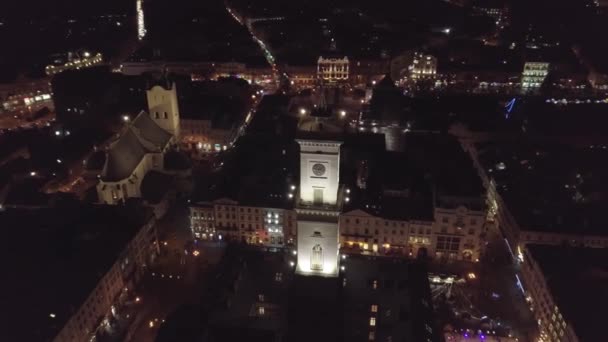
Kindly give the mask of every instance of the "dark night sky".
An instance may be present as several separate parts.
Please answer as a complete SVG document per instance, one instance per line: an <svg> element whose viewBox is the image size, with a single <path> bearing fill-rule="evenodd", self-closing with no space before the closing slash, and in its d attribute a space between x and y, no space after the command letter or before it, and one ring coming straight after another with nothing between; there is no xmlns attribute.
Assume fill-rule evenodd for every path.
<svg viewBox="0 0 608 342"><path fill-rule="evenodd" d="M90 15L104 13L124 13L134 6L134 1L126 0L80 1L82 0L55 0L51 1L43 0L17 0L19 1L8 0L2 5L2 9L0 16L6 19L18 17L25 18L23 17L59 16Z"/></svg>

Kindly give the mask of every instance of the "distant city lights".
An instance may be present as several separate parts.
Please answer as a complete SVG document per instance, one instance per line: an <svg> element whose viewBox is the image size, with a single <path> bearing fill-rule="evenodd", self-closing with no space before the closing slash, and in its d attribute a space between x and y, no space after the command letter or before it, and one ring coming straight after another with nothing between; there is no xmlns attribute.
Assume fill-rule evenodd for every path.
<svg viewBox="0 0 608 342"><path fill-rule="evenodd" d="M138 40L142 40L145 38L147 31L145 27L144 13L143 4L143 0L137 0L136 4L137 20L137 30Z"/></svg>

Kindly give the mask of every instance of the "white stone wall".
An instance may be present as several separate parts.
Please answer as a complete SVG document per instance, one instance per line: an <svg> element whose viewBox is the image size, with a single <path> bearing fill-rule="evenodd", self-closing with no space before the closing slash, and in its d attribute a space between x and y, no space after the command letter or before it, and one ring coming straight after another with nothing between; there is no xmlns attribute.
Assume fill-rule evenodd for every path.
<svg viewBox="0 0 608 342"><path fill-rule="evenodd" d="M338 272L338 224L334 223L307 221L298 221L297 238L297 267L296 271L301 274L327 276L336 276ZM315 270L311 266L311 260L313 257L313 247L320 246L322 254L322 269Z"/></svg>
<svg viewBox="0 0 608 342"><path fill-rule="evenodd" d="M314 203L314 189L321 189L323 192L323 204L328 205L335 205L337 201L339 182L340 142L304 141L298 141L301 149L300 158L301 165L300 174L300 200L305 203L310 204Z"/></svg>
<svg viewBox="0 0 608 342"><path fill-rule="evenodd" d="M116 204L123 200L133 197L141 197L141 182L149 170L162 170L163 166L163 153L150 153L145 155L136 168L132 175L128 178L115 182L108 182L100 181L97 185L98 198L100 203L112 204ZM126 187L127 192L126 197L122 186Z"/></svg>
<svg viewBox="0 0 608 342"><path fill-rule="evenodd" d="M151 117L160 127L169 132L178 139L180 135L180 118L175 84L173 84L171 88L167 90L160 86L155 86L147 91L148 110Z"/></svg>
<svg viewBox="0 0 608 342"><path fill-rule="evenodd" d="M432 245L437 257L444 257L450 259L472 261L478 261L483 253L485 246L485 213L481 211L469 210L465 206L460 206L456 208L435 208L434 216L435 222L433 230L434 233L433 238ZM451 242L458 241L458 249L445 248L446 246L438 241L440 237L445 241L450 241L450 246L455 245Z"/></svg>

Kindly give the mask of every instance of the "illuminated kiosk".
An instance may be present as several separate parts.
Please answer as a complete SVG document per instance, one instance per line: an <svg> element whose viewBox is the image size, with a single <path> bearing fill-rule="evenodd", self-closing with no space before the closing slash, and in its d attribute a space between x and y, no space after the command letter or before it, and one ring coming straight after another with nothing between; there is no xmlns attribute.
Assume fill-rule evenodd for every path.
<svg viewBox="0 0 608 342"><path fill-rule="evenodd" d="M339 192L339 170L341 141L320 139L318 135L303 139L296 139L300 146L300 184L299 199L296 210L298 216L297 231L297 262L296 273L303 275L312 275L330 277L338 277L338 269L339 237L338 221L340 209Z"/></svg>

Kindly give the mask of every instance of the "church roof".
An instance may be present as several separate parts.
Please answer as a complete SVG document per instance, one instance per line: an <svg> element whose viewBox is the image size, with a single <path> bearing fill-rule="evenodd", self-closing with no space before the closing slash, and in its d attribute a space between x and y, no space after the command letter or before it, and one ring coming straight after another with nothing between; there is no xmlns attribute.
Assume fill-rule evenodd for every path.
<svg viewBox="0 0 608 342"><path fill-rule="evenodd" d="M162 151L168 144L172 136L171 134L163 129L151 119L147 113L143 111L134 119L132 124L127 128L121 136L106 152L106 161L101 176L102 181L117 181L129 178L137 166L147 153Z"/></svg>
<svg viewBox="0 0 608 342"><path fill-rule="evenodd" d="M142 111L135 119L131 127L137 134L137 135L153 145L155 149L162 150L169 142L172 136L171 134L160 127L157 123L153 121L147 113Z"/></svg>
<svg viewBox="0 0 608 342"><path fill-rule="evenodd" d="M113 144L107 152L106 163L101 175L102 181L118 181L128 178L133 172L148 151L140 141L138 137L131 129L127 129L124 134L120 137L118 141Z"/></svg>

